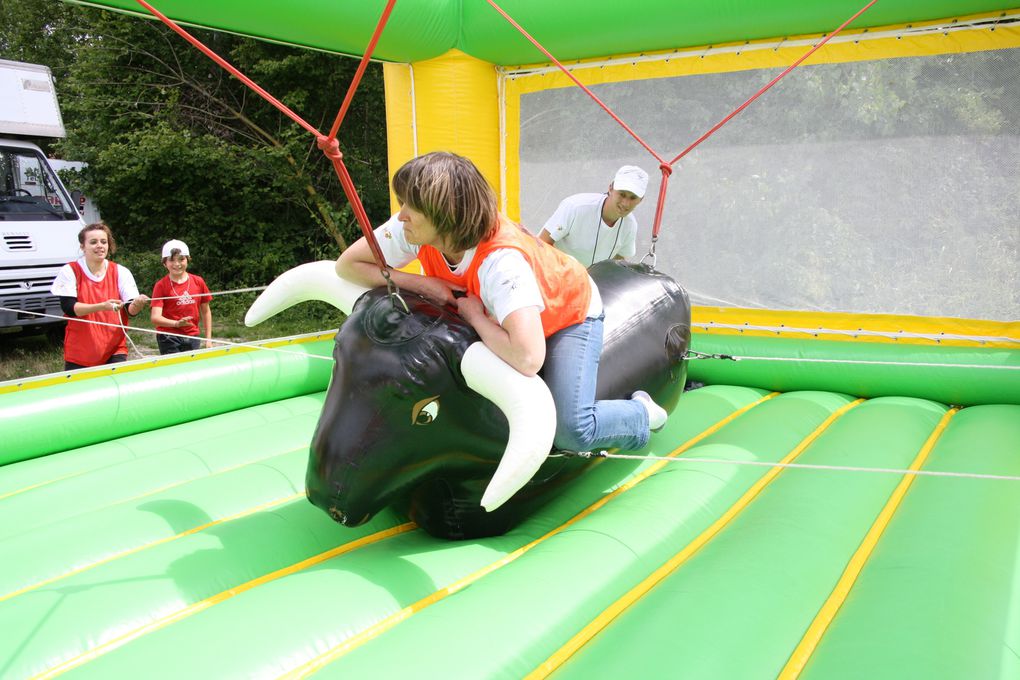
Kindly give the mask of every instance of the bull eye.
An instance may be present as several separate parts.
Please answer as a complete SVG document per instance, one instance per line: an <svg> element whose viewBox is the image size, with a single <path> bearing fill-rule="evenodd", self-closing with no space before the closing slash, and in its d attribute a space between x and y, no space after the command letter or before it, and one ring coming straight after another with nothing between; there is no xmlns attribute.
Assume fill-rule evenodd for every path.
<svg viewBox="0 0 1020 680"><path fill-rule="evenodd" d="M435 421L438 416L439 410L439 401L438 394L421 400L414 404L411 415L411 420L413 425L428 425Z"/></svg>

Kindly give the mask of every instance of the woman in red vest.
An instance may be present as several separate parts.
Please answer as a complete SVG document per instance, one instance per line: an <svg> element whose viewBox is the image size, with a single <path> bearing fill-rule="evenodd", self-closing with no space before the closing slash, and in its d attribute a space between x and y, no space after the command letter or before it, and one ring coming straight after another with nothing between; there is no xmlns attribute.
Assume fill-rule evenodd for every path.
<svg viewBox="0 0 1020 680"><path fill-rule="evenodd" d="M128 317L139 313L150 300L147 296L139 293L133 276L127 268L110 261L107 257L116 253L116 244L110 229L104 222L89 224L79 233L78 238L83 255L73 262L64 265L58 272L50 291L60 298L62 309L69 320L66 326L64 348L65 370L122 362L127 358L126 336L122 326L129 323Z"/></svg>
<svg viewBox="0 0 1020 680"><path fill-rule="evenodd" d="M536 375L541 368L557 409L556 448L585 452L609 448L637 449L646 445L650 430L663 426L667 414L643 392L638 392L629 400L595 400L598 363L602 348L602 302L595 284L579 262L546 244L498 212L494 192L475 165L466 158L447 152L433 152L407 162L393 177L393 188L401 205L401 211L375 231L388 266L401 268L416 258L423 264L424 276L394 270L389 273L396 286L456 307L489 349L524 376ZM386 285L364 237L341 254L336 266L338 276L369 287Z"/></svg>

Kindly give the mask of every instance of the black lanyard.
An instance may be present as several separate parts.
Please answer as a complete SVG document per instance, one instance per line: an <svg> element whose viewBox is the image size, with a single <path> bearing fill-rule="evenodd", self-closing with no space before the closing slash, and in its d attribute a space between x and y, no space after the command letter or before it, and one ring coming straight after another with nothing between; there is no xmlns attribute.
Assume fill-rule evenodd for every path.
<svg viewBox="0 0 1020 680"><path fill-rule="evenodd" d="M594 265L597 254L597 248L602 225L603 224L602 211L605 201L608 200L608 194L599 207L597 215L596 239L594 244L591 265ZM616 226L611 228L616 228L616 235L609 259L611 259L617 247L623 218L621 216L616 222Z"/></svg>

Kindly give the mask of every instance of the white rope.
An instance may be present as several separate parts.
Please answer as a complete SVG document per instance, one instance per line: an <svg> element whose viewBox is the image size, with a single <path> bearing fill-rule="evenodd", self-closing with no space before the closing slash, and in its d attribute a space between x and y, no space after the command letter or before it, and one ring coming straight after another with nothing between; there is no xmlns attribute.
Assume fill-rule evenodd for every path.
<svg viewBox="0 0 1020 680"><path fill-rule="evenodd" d="M123 322L123 317L119 312L123 305L119 305L118 308L118 315L117 314L118 323L125 338L130 345L132 349L134 349L136 353L139 357L145 357L135 344L133 340L127 332L127 328ZM127 306L131 306L129 302Z"/></svg>
<svg viewBox="0 0 1020 680"><path fill-rule="evenodd" d="M816 335L841 335L855 337L862 336L873 337L926 339L935 341L950 340L972 341L981 344L990 342L1020 344L1020 339L1007 336L985 336L939 333L919 333L904 331L878 331L863 329L851 330L847 329L811 328L784 326L765 326L745 324L726 324L714 322L692 323L692 327L708 330L713 328L743 331L745 330L762 331L779 334L784 333L798 333Z"/></svg>
<svg viewBox="0 0 1020 680"><path fill-rule="evenodd" d="M688 292L692 303L705 306L718 306L736 308L768 310L763 304L742 296L739 300L735 299L717 297L693 288L688 288ZM695 326L704 326L707 324L691 324ZM715 322L707 322L710 324Z"/></svg>
<svg viewBox="0 0 1020 680"><path fill-rule="evenodd" d="M201 301L197 298L210 297L240 293L261 291L266 289L269 286L254 287L204 293L198 294L192 297L188 291L180 295L175 295L160 297L150 297L149 302L155 301L172 300L183 300L185 296L190 296L201 304ZM121 327L128 342L135 351L138 356L144 358L145 356L137 347L130 336L127 332L127 328L121 322ZM171 337L180 337L189 339L197 336L191 336L174 333L164 332L159 333ZM206 339L207 342L221 342L210 339ZM138 328L137 330L149 331L144 329Z"/></svg>
<svg viewBox="0 0 1020 680"><path fill-rule="evenodd" d="M1001 370L1020 370L1020 366L971 364L964 364L924 362L881 361L875 360L831 359L799 357L762 357L731 355L720 356L709 355L701 358L740 361L763 361L848 364L872 365L906 366L932 368L996 369Z"/></svg>
<svg viewBox="0 0 1020 680"><path fill-rule="evenodd" d="M566 454L584 457L593 457L628 460L642 460L668 462L682 462L753 466L760 467L802 469L828 471L877 473L920 476L1009 481L1020 481L1020 475L1001 475L977 473L900 469L894 468L864 467L759 461L703 458L681 456L671 457L610 453L606 451L596 453Z"/></svg>
<svg viewBox="0 0 1020 680"><path fill-rule="evenodd" d="M783 357L762 357L731 355L720 356L714 355L705 355L701 356L689 356L688 359L712 359L742 361L763 361L852 364L902 366L937 368L989 369L1006 370L1020 370L1019 366L940 363L865 360ZM127 330L191 339L195 336L164 332L151 329L107 323L80 318L72 318L0 306L0 310L60 320L89 323L122 329L130 342L130 337L126 335ZM210 339L209 341L220 345L252 348L294 354L332 361L332 357L325 357L318 355L309 355L248 343L235 343L223 340ZM232 292L246 292L248 289L240 289ZM139 355L144 356L135 348Z"/></svg>
<svg viewBox="0 0 1020 680"><path fill-rule="evenodd" d="M0 306L0 311L13 311L19 313L30 314L34 316L69 321L88 323L107 327L120 328L125 331L129 330L153 334L158 334L189 339L196 337L174 333L169 333L152 329L114 324L80 318L72 318L24 310L7 308ZM244 348L271 351L319 360L333 361L332 357L293 351L251 343L237 343L224 340L210 339L208 341L223 346ZM148 357L138 352L144 359Z"/></svg>
<svg viewBox="0 0 1020 680"><path fill-rule="evenodd" d="M209 297L249 292L255 292L264 290L269 286L260 286L254 287L214 292L203 293L190 296L194 298ZM153 297L149 298L150 301L179 299L186 295L191 295L188 293L180 295L176 295L161 297Z"/></svg>

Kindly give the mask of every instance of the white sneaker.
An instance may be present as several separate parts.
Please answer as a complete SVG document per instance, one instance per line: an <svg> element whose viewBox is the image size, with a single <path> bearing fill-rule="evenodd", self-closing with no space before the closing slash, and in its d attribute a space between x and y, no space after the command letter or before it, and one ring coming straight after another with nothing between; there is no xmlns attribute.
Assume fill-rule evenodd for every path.
<svg viewBox="0 0 1020 680"><path fill-rule="evenodd" d="M632 399L638 401L645 407L648 412L649 420L649 428L653 431L658 431L665 425L668 415L665 410L655 403L647 392L640 390L633 392Z"/></svg>

